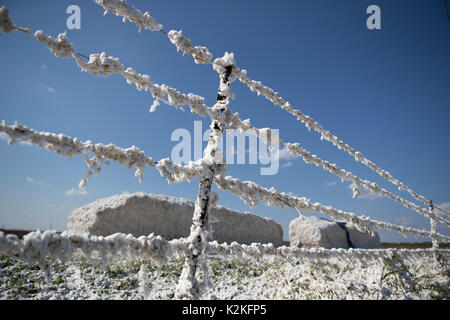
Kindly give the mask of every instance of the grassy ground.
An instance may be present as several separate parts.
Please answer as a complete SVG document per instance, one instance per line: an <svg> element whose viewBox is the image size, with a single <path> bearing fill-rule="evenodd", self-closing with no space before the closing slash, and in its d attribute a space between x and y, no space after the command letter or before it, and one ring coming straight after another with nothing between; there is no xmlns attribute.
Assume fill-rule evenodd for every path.
<svg viewBox="0 0 450 320"><path fill-rule="evenodd" d="M431 299L450 300L450 285L449 252L425 252L417 255L413 250L406 250L400 255L396 249L390 256L380 258L377 254L358 259L345 250L339 255L321 258L305 256L287 259L282 257L264 256L258 259L236 256L225 256L211 255L207 260L209 276L216 287L204 291L203 299L238 300L258 299L305 300L311 299L366 300L389 299L397 300L412 299L426 300ZM21 299L43 300L50 299L68 299L73 300L92 299L113 300L132 299L174 299L174 294L181 271L184 259L175 257L165 265L159 265L155 262L132 259L121 259L108 266L102 266L100 257L87 257L77 254L66 262L56 262L52 266L52 277L47 282L44 272L35 264L31 265L0 254L0 300ZM382 243L384 248L398 248L411 249L432 247L430 242L422 243ZM12 233L21 237L31 231L27 230L0 230L8 234Z"/></svg>
<svg viewBox="0 0 450 320"><path fill-rule="evenodd" d="M303 257L299 259L288 259L267 256L257 260L235 256L210 256L208 262L209 276L215 286L204 293L203 298L227 300L241 299L318 300L343 300L414 299L427 300L431 299L448 300L450 296L450 271L448 263L448 253L436 259L431 253L412 257L394 255L390 258L380 259L374 256L361 260L342 257L318 259ZM183 264L183 258L176 258L161 266L151 261L142 261L131 259L120 260L109 266L103 267L98 259L89 260L78 254L65 263L56 262L52 267L52 276L48 283L38 265L28 265L24 262L0 255L0 300L21 299L43 300L52 299L68 299L72 300L95 299L107 300L174 299L174 294Z"/></svg>
<svg viewBox="0 0 450 320"><path fill-rule="evenodd" d="M413 243L403 242L405 243L382 243L383 248L399 248L410 249L427 248L431 248L433 243L429 242ZM439 246L441 248L446 248L446 249L450 248L450 243L440 243Z"/></svg>

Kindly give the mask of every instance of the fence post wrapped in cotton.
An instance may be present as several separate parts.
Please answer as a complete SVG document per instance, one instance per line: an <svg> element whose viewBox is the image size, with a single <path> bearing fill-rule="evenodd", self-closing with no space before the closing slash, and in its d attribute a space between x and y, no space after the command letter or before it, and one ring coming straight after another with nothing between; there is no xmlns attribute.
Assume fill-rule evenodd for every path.
<svg viewBox="0 0 450 320"><path fill-rule="evenodd" d="M429 201L415 193L393 177L324 129L310 117L293 108L272 89L247 77L246 71L235 67L234 54L226 52L223 57L215 59L212 65L221 78L217 103L211 109L206 106L204 98L191 93L184 94L171 87L151 83L149 75L138 73L131 68L125 69L118 59L104 54L90 54L89 60L86 64L63 33L54 39L39 30L33 36L45 44L56 57L68 58L71 54L81 69L97 76L107 77L116 73L122 75L129 84L135 84L138 90L149 90L155 99L151 111L155 110L160 101L181 109L187 104L192 112L212 118L210 139L203 158L184 166L173 164L168 158L156 163L136 147L122 149L113 145L93 144L89 141L82 142L67 136L31 130L17 123L10 127L3 121L0 126L0 132L5 132L10 138L8 145L20 141L29 141L39 146L69 157L78 154L82 155L89 169L79 186L83 189L93 173L99 173L107 160L113 160L129 168L136 166L135 174L141 182L146 166L156 166L159 172L171 182L189 181L193 177L199 177L199 190L189 238L169 241L152 234L147 237L134 238L131 234L115 234L105 237L97 237L89 234L79 235L57 234L53 231L30 233L22 242L16 237L0 233L0 253L17 254L28 262L38 262L49 277L48 255L52 255L52 260L70 258L76 250L80 250L88 257L101 256L105 263L113 262L114 256L149 257L163 264L175 253L187 256L177 289L177 298L198 298L203 287L211 285L206 264L206 253L211 250L218 252L245 255L257 258L272 254L291 258L302 254L314 258L341 255L347 257L386 256L386 252L351 250L345 251L318 249L309 250L285 247L275 248L271 245L254 243L250 245L207 243L211 232L208 208L218 200L210 190L214 179L218 187L236 194L252 207L262 201L266 201L270 206L289 207L298 210L321 212L335 218L339 217L365 231L370 232L376 228L396 231L403 234L409 233L432 238L434 245L438 239L448 243L450 238L436 232L435 219L448 225L448 221L382 189L376 184L358 177L302 149L299 144L285 144L292 153L303 157L305 163L313 163L345 180L352 180L357 186L362 185L370 191L380 193L397 201L403 205L431 218L432 232L404 227L374 220L337 209L284 193L279 193L273 188L264 188L251 181L242 181L221 175L225 172L217 146L224 129L229 127L249 131L267 142L271 130L267 128L257 129L252 127L249 120L240 121L238 113L233 114L228 107L229 99L234 97L229 85L237 78L251 89L297 117L308 129L312 128L321 134L321 138L329 141L355 158L401 189L406 190L418 200ZM105 14L109 10L136 24L139 28L143 27L154 31L163 29L147 12L143 14L123 0L94 0L105 8ZM189 39L185 38L180 31L172 31L167 35L177 49L193 56L196 63L211 63L212 55L206 47L193 47ZM14 26L7 9L2 7L0 11L0 28L5 34L17 29L31 35L29 30ZM195 275L197 270L203 271L203 282L199 282ZM88 157L88 152L93 153L93 157ZM360 192L355 188L354 196Z"/></svg>
<svg viewBox="0 0 450 320"><path fill-rule="evenodd" d="M430 219L431 234L436 234L437 232L437 226L436 219L432 217ZM439 246L439 245L438 241L434 238L432 238L432 247L434 248L438 248ZM434 213L434 206L431 200L429 206L429 211L430 213Z"/></svg>
<svg viewBox="0 0 450 320"><path fill-rule="evenodd" d="M223 70L219 73L220 77L220 84L218 92L217 102L212 109L215 115L212 119L210 127L211 131L207 146L204 152L205 156L200 160L208 165L209 170L203 171L199 177L199 189L192 219L192 224L189 239L190 243L189 247L190 251L187 255L176 290L176 297L179 299L199 299L203 287L212 285L209 279L208 270L205 260L210 227L209 222L209 208L211 204L211 188L216 170L220 172L223 165L223 159L217 158L221 137L227 125L225 121L230 97L228 88L231 82L230 76L233 68L234 62L228 59L229 65L224 65ZM203 273L203 281L199 282L195 275L199 266Z"/></svg>
<svg viewBox="0 0 450 320"><path fill-rule="evenodd" d="M234 54L232 53L225 52L224 56L219 58L215 58L213 65L213 69L217 71L221 77L227 72L227 68L230 66L234 66L235 65ZM234 95L231 91L230 86L223 82L220 84L219 91L220 89L222 95L229 98L234 99ZM227 77L229 83L233 82L236 78L236 77L233 72Z"/></svg>

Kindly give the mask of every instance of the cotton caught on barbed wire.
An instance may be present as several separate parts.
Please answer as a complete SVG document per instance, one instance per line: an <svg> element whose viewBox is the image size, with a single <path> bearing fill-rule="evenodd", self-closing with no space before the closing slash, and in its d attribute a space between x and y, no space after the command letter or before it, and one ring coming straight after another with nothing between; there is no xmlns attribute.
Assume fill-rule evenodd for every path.
<svg viewBox="0 0 450 320"><path fill-rule="evenodd" d="M327 131L317 122L309 116L304 114L299 110L294 109L289 102L286 101L276 92L271 88L262 84L262 82L253 80L248 77L246 69L241 69L236 66L233 70L233 75L250 88L250 90L265 97L270 101L293 115L306 126L308 130L312 129L321 134L321 140L326 140L330 142L339 149L343 150L352 156L355 160L363 164L373 170L393 184L400 190L406 191L417 200L421 201L427 205L430 205L430 200L409 188L402 182L395 178L386 170L381 169L373 162L364 157L362 153L358 151L346 144L336 136ZM177 49L185 53L193 56L196 63L210 63L215 70L218 65L216 61L211 62L212 53L205 47L198 46L192 47L190 39L184 37L181 31L177 31L171 30L168 35L171 42L176 45ZM121 1L105 1L110 2L109 6L118 8L121 4ZM94 0L104 7L103 1ZM123 15L125 20L126 14L118 14ZM409 207L412 209L415 205Z"/></svg>

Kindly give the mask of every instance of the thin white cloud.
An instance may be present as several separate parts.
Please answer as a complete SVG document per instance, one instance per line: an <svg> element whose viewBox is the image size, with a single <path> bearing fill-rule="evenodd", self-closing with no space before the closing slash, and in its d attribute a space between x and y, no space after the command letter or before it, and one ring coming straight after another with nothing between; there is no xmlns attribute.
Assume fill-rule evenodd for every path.
<svg viewBox="0 0 450 320"><path fill-rule="evenodd" d="M382 197L384 196L378 193L374 193L368 190L361 186L357 188L359 189L360 195L357 197L360 198L371 200L377 199ZM353 182L347 187L352 191L355 186L356 188L356 184ZM353 195L353 194L354 193L350 194Z"/></svg>
<svg viewBox="0 0 450 320"><path fill-rule="evenodd" d="M404 216L402 216L397 219L396 218L396 223L398 223L403 226L412 226L412 225L414 221L410 217Z"/></svg>
<svg viewBox="0 0 450 320"><path fill-rule="evenodd" d="M450 202L446 202L436 205L443 209L447 211L448 212L450 212ZM438 209L440 208L435 208L434 211L435 213L444 215L445 213L440 210Z"/></svg>
<svg viewBox="0 0 450 320"><path fill-rule="evenodd" d="M19 141L18 143L21 145L30 146L34 145L29 141Z"/></svg>
<svg viewBox="0 0 450 320"><path fill-rule="evenodd" d="M285 163L281 165L283 168L291 167L290 166L294 163L291 161L286 163Z"/></svg>
<svg viewBox="0 0 450 320"><path fill-rule="evenodd" d="M63 208L63 206L54 204L49 204L48 206L49 208L53 208L59 211L61 211Z"/></svg>
<svg viewBox="0 0 450 320"><path fill-rule="evenodd" d="M56 92L56 88L55 90L54 88L50 86L49 88L48 86L48 90L47 88L48 92L49 92L53 94L57 93Z"/></svg>
<svg viewBox="0 0 450 320"><path fill-rule="evenodd" d="M43 64L42 67L42 69L46 70L47 69L47 65L45 64Z"/></svg>
<svg viewBox="0 0 450 320"><path fill-rule="evenodd" d="M87 195L88 192L84 189L76 189L72 188L72 189L66 191L65 194L70 196L71 195Z"/></svg>
<svg viewBox="0 0 450 320"><path fill-rule="evenodd" d="M36 180L28 176L27 175L26 180L29 183L35 183L43 186L50 187L51 185L45 182L38 180Z"/></svg>
<svg viewBox="0 0 450 320"><path fill-rule="evenodd" d="M450 210L450 202L446 202L444 203L438 204L438 206L446 210Z"/></svg>
<svg viewBox="0 0 450 320"><path fill-rule="evenodd" d="M284 160L286 161L295 159L296 157L289 152L286 148L282 148L284 149L278 150L278 151L274 156L274 160Z"/></svg>
<svg viewBox="0 0 450 320"><path fill-rule="evenodd" d="M0 132L0 139L3 140L9 141L10 138L9 137L6 133L2 132ZM19 143L21 145L31 146L32 144L31 142L27 141L19 141L16 143Z"/></svg>
<svg viewBox="0 0 450 320"><path fill-rule="evenodd" d="M330 182L325 182L325 185L329 187L335 186L337 183L336 181L332 181Z"/></svg>

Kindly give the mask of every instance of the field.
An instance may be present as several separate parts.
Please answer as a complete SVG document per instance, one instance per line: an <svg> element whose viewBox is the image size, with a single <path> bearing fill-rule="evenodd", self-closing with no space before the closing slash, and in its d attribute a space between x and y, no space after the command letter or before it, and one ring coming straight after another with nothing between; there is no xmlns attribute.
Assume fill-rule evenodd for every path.
<svg viewBox="0 0 450 320"><path fill-rule="evenodd" d="M267 255L257 259L234 255L221 256L213 254L209 256L208 263L211 279L215 287L205 291L203 298L227 300L240 299L348 299L391 299L395 300L412 299L449 299L450 271L448 260L450 253L446 250L434 254L429 251L413 255L414 250L402 251L391 249L391 254L387 259L376 255L358 259L348 255L312 258L312 256L289 259ZM182 269L183 258L176 258L161 266L151 261L128 260L124 259L107 266L102 266L99 259L87 260L84 256L76 254L70 261L64 263L58 262L52 265L52 275L49 282L37 265L29 266L25 263L5 256L0 256L0 299L98 299L107 300L174 299L174 291ZM429 244L396 244L397 247L423 247Z"/></svg>
<svg viewBox="0 0 450 320"><path fill-rule="evenodd" d="M153 184L148 190L159 190L168 183L199 181L189 238L168 240L153 234L136 238L130 234L118 233L104 237L80 233L59 235L55 231L35 232L23 241L0 234L0 265L0 299L171 299L175 298L247 299L449 299L448 245L437 248L436 241L450 243L450 236L438 233L438 223L450 225L447 199L438 197L447 186L424 180L419 185L429 185L430 199L414 191L298 108L313 108L323 120L332 118L341 136L358 136L354 142L384 162L403 169L402 177L423 167L448 168L441 137L449 136L443 114L448 97L433 91L424 91L420 80L427 78L428 88L437 88L443 83L438 71L419 65L425 61L436 61L445 66L443 41L441 19L431 15L432 37L413 31L410 19L398 23L406 29L385 28L392 36L371 38L360 30L381 30L381 8L377 5L345 11L339 6L340 20L348 24L341 35L329 19L323 19L323 7L312 9L285 7L282 15L276 10L255 10L254 5L235 7L198 8L182 1L175 5L160 2L144 13L123 0L94 0L91 5L69 5L64 12L56 5L28 7L28 12L43 12L43 15L30 15L14 5L0 7L4 81L1 86L7 107L0 125L0 140L8 140L8 145L35 145L68 158L81 156L88 168L77 189L65 190L66 196L87 195L86 187L90 178L112 162L136 171L134 175L142 184L146 167L159 171L164 186ZM261 202L276 208L291 208L300 215L310 212L320 213L356 226L361 231L387 230L433 240L433 247L428 243L383 243L383 249L311 249L263 244L246 245L208 242L214 220L208 209L218 203L219 194L212 191L213 183L222 192L229 192L253 208ZM361 216L284 191L287 179L291 182L313 180L295 168L297 159L333 174L333 180L308 186L308 194L324 196L321 188L348 182L347 198L388 198L427 218L426 230L413 228L416 222L404 216L394 223ZM241 84L291 116L302 126L351 156L351 162L357 161L426 206L420 206L383 188L378 182L366 180L349 171L328 160L334 155L325 151L321 157L305 149L292 135L297 128L280 115L264 110L261 101L243 100L244 110L230 101L238 97L246 98L233 82ZM233 157L247 154L262 161L267 146L270 151L270 167L260 168L259 175L249 169L244 173L255 179L263 175L277 175L281 169L291 168L292 175L278 175L268 187L227 175L225 166L232 163L220 147L229 130L242 132L260 143L259 148L233 148ZM199 134L198 160L194 160L183 146L183 159L173 156L182 144L172 147L170 158L155 160L142 150L168 155L171 145L164 143L154 149L149 140L173 138L185 117L157 107L162 104L211 119L209 139ZM26 146L20 162L4 160L7 200L16 191L26 191L11 174L35 170L36 159ZM139 94L126 104L149 106L150 94L153 101L148 119L129 108L123 113L125 88L113 81L106 85L91 81L87 74L97 77L120 77L137 90L149 92L144 101ZM81 12L93 16L102 12L121 16L122 22L136 24L130 29L117 30L114 19L90 19L91 25L75 44L71 31L50 35L49 31L81 29ZM206 65L218 73L219 88L203 73L184 68L180 54L194 57L194 63ZM58 66L47 60L36 40L48 48L50 56L72 60L83 73L72 73L72 65ZM49 124L59 124L68 130L91 138L85 141L60 133L40 131ZM370 49L374 47L388 48L396 58L415 53L400 63L384 58ZM44 225L38 210L19 206L15 211L31 210L29 225ZM54 180L52 184L27 176L26 181L62 191L63 182ZM192 21L202 21L188 38L182 31L166 29L169 25L190 28ZM47 25L56 15L70 13L65 26ZM158 38L133 37L128 33L150 29ZM106 138L115 141L134 141L129 148L99 142ZM422 159L423 150L439 150L445 156ZM44 172L63 168L43 158ZM399 43L385 40L403 38L405 32L421 36ZM183 92L163 83L152 82L162 76L169 82L183 87ZM6 124L15 118L26 121L33 119L34 129L18 122ZM357 39L340 46L325 47L336 40ZM275 83L285 97L253 76L263 77L264 83ZM161 42L161 33L174 46L168 52ZM173 12L174 8L185 14L163 18L162 12ZM366 99L375 86L381 94L375 99ZM159 223L178 227L165 214ZM109 52L90 53L90 43ZM224 17L208 22L200 19L204 16L213 17L219 13ZM257 16L258 11L277 12L275 16ZM251 114L252 122L230 108ZM22 237L29 231L5 230ZM114 36L98 34L87 30L114 32ZM420 70L418 81L411 77L411 70ZM126 39L114 49L112 39ZM370 60L369 69L354 64ZM90 195L104 188L98 185L89 190ZM435 102L431 110L426 103L431 96ZM141 73L144 65L152 70L152 74ZM205 98L217 92L215 103ZM21 43L24 35L35 44ZM414 13L424 17L429 8ZM380 145L377 141L391 141L392 145ZM251 28L242 25L241 21L251 21ZM270 234L259 227L254 227L261 234ZM150 128L144 134L134 128ZM47 204L46 210L62 206ZM80 111L78 106L87 106L89 111ZM35 63L33 70L23 61ZM211 46L218 55L199 43ZM128 190L131 185L125 184L119 190ZM257 122L271 127L254 127ZM108 181L125 181L118 176ZM399 121L407 114L411 121ZM309 15L292 16L295 11ZM405 91L409 100L400 99ZM102 125L106 114L109 125ZM249 235L248 228L238 233ZM354 21L356 9L361 15ZM356 205L355 211L367 211ZM27 87L25 96L18 93ZM329 3L326 10L335 11Z"/></svg>

